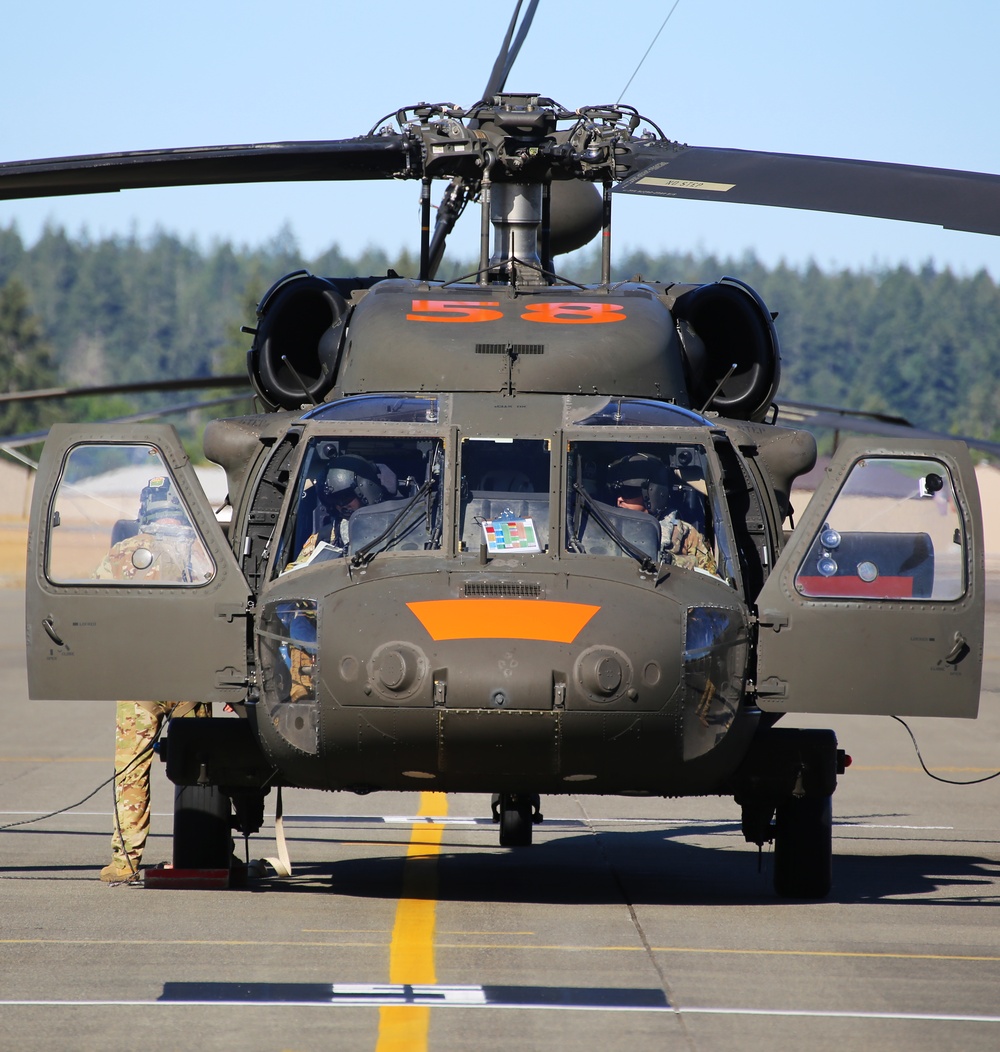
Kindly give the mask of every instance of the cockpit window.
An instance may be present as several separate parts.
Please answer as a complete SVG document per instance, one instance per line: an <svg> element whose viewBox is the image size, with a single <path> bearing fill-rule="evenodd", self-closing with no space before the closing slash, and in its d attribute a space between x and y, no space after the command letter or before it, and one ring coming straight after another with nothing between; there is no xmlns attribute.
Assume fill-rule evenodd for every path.
<svg viewBox="0 0 1000 1052"><path fill-rule="evenodd" d="M213 579L217 570L158 449L146 444L88 444L77 445L68 451L54 496L49 522L49 579L60 584L102 583L136 586L197 586Z"/></svg>
<svg viewBox="0 0 1000 1052"><path fill-rule="evenodd" d="M544 553L549 543L549 480L550 448L548 442L538 439L488 438L470 437L463 440L461 448L461 547L467 551L478 551L483 544L492 555Z"/></svg>
<svg viewBox="0 0 1000 1052"><path fill-rule="evenodd" d="M443 444L439 438L331 436L311 438L303 456L293 499L275 562L276 574L292 573L312 564L345 556L362 559L384 552L424 551L441 547L441 476L443 469Z"/></svg>
<svg viewBox="0 0 1000 1052"><path fill-rule="evenodd" d="M379 395L358 395L318 406L305 414L304 418L311 421L366 421L408 423L437 423L439 412L438 399L430 397L395 397Z"/></svg>
<svg viewBox="0 0 1000 1052"><path fill-rule="evenodd" d="M628 556L654 565L661 562L718 575L717 537L708 495L705 452L702 446L659 443L588 442L571 442L568 451L566 541L568 551L594 555Z"/></svg>
<svg viewBox="0 0 1000 1052"><path fill-rule="evenodd" d="M630 398L619 398L611 400L601 409L573 423L578 426L693 426L706 427L708 423L705 418L691 410L671 404L648 399Z"/></svg>
<svg viewBox="0 0 1000 1052"><path fill-rule="evenodd" d="M956 600L966 591L966 542L950 472L943 463L925 458L864 457L853 466L795 578L796 590L809 597L896 600Z"/></svg>

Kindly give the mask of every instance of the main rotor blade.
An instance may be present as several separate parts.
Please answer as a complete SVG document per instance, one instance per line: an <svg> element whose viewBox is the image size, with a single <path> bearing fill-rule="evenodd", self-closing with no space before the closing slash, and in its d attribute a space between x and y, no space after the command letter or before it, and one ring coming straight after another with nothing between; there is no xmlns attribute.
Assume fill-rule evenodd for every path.
<svg viewBox="0 0 1000 1052"><path fill-rule="evenodd" d="M146 392L225 388L246 388L248 398L253 394L247 375L234 375L145 381L123 384L113 384L74 388L60 387L0 393L0 404L107 395L124 395Z"/></svg>
<svg viewBox="0 0 1000 1052"><path fill-rule="evenodd" d="M629 175L615 187L615 192L709 201L723 201L833 212L933 224L949 229L1000 235L1000 176L884 162L689 146L670 142L634 144L624 162L631 167Z"/></svg>
<svg viewBox="0 0 1000 1052"><path fill-rule="evenodd" d="M438 208L436 222L427 253L428 261L427 273L422 277L434 279L444 254L447 239L463 210L468 198L468 188L461 177L455 177L445 192ZM512 17L482 97L487 101L504 88L507 78L530 28L539 0L531 0L519 27L516 39L511 43L521 6L522 0L517 0ZM474 119L469 122L470 128L477 128L480 122Z"/></svg>
<svg viewBox="0 0 1000 1052"><path fill-rule="evenodd" d="M516 39L511 42L521 5L521 0L517 0L512 18L483 95L487 100L505 87L507 78L530 29L539 0L531 0L519 27Z"/></svg>
<svg viewBox="0 0 1000 1052"><path fill-rule="evenodd" d="M210 400L181 403L126 416L111 418L102 422L109 424L134 423L166 416L188 413L197 410L246 401L252 398L252 392L216 398ZM0 450L14 449L42 442L48 437L48 428L30 433L0 437Z"/></svg>
<svg viewBox="0 0 1000 1052"><path fill-rule="evenodd" d="M0 200L110 192L138 188L267 182L386 179L409 175L409 153L405 138L397 133L343 140L290 142L137 151L0 163Z"/></svg>
<svg viewBox="0 0 1000 1052"><path fill-rule="evenodd" d="M847 431L865 434L904 438L924 438L962 441L972 448L980 449L995 456L1000 454L1000 443L971 436L947 433L914 426L904 418L893 414L873 413L815 404L784 400L779 398L779 415L784 426L814 427L837 431Z"/></svg>

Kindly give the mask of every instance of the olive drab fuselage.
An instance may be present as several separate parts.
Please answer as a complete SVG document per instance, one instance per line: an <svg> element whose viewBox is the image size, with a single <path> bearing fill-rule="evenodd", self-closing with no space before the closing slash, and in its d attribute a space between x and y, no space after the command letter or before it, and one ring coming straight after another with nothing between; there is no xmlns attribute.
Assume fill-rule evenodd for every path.
<svg viewBox="0 0 1000 1052"><path fill-rule="evenodd" d="M285 436L290 482L281 514L288 525L308 495L310 455L328 445L360 451L396 470L425 450L436 484L403 518L403 534L364 550L406 506L404 497L353 513L349 549L301 568L285 569L295 532L287 527L245 545L247 564L264 565L257 603L258 732L268 754L300 783L323 788L505 790L675 793L710 790L737 763L760 716L742 704L749 659L749 616L713 443L727 440L694 414L668 406L616 403L627 424L599 415L608 399L527 395L516 398L458 394L398 401L397 410L434 416L434 423L390 423L394 399L356 397L319 408ZM648 516L595 501L644 549L645 563L603 530L574 489L578 469L595 474L586 484L599 488L600 460L637 447L657 451L666 462L672 457L714 497L714 507L674 471L722 553L726 577L659 561L660 525ZM313 657L308 696L293 704L296 641ZM269 496L266 458L246 516ZM627 419L638 407L640 420L661 414L665 427ZM492 550L487 536L505 527L509 535ZM366 400L380 420L360 422ZM285 458L280 444L270 458Z"/></svg>
<svg viewBox="0 0 1000 1052"><path fill-rule="evenodd" d="M219 524L174 428L150 424L54 425L45 446L33 494L26 580L27 672L31 697L221 701L239 717L177 722L166 739L167 775L182 789L175 807L175 863L228 864L231 826L255 833L271 786L490 792L503 846L529 844L540 793L729 794L738 802L749 842L775 841L774 885L779 894L822 898L831 886L831 794L847 760L832 731L779 726L784 715L803 712L976 716L983 658L984 574L981 513L972 462L963 442L906 437L844 442L808 487L792 488L816 463L815 439L779 422L780 355L773 315L752 288L729 276L704 284L611 279L611 193L814 207L995 232L1000 178L902 165L683 146L627 105L566 109L545 96L506 92L503 81L520 44L516 13L485 93L469 111L449 104L404 107L358 139L140 152L0 164L0 196L21 197L203 182L368 178L421 180L418 277L320 277L300 270L277 281L259 302L247 370L263 414L209 424L204 453L226 471L229 525ZM446 235L470 199L482 204L478 267L461 281L435 281ZM169 496L187 547L169 561L140 535L148 495ZM560 279L554 258L601 235L600 283L584 285ZM430 188L435 178L449 185L432 237ZM97 574L114 545L121 576ZM211 843L197 830L211 811Z"/></svg>
<svg viewBox="0 0 1000 1052"><path fill-rule="evenodd" d="M280 784L329 789L684 794L792 791L795 765L771 761L777 721L785 711L976 714L982 640L981 524L968 454L961 445L897 441L844 447L787 541L793 482L815 463L812 436L755 419L777 380L777 348L766 309L744 285L487 288L389 279L355 290L325 321L314 347L336 380L320 404L209 424L205 452L225 468L233 514L224 539L171 428L159 425L53 429L35 493L28 587L29 666L33 695L223 700L246 718L239 732L222 727L218 745L174 760L170 777L249 787ZM98 492L86 514L79 511L105 454L113 463L142 461L170 478L213 565L185 582L97 581L92 572L109 543ZM330 299L327 284L293 274L259 327L251 366L260 385L275 382L302 295ZM375 500L349 514L349 529L330 534L323 484L333 461L371 463ZM610 466L630 457L649 465L664 507L625 502ZM731 406L742 419L703 409L694 393L728 356L740 367L706 401ZM653 511L703 539L704 561L672 551ZM725 352L740 331L748 357Z"/></svg>

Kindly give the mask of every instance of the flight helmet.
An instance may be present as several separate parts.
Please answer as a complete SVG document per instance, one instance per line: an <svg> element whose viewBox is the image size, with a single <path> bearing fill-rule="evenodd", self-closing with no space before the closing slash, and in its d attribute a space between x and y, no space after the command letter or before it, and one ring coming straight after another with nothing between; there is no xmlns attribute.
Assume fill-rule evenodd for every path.
<svg viewBox="0 0 1000 1052"><path fill-rule="evenodd" d="M357 498L362 506L366 506L380 503L386 499L387 494L380 481L378 469L373 463L358 455L342 455L331 460L328 467L324 487L324 503L331 508L348 504L353 498Z"/></svg>
<svg viewBox="0 0 1000 1052"><path fill-rule="evenodd" d="M665 465L659 458L645 453L632 453L609 464L606 477L608 487L613 496L641 494L646 511L658 519L665 515L669 507L670 485Z"/></svg>

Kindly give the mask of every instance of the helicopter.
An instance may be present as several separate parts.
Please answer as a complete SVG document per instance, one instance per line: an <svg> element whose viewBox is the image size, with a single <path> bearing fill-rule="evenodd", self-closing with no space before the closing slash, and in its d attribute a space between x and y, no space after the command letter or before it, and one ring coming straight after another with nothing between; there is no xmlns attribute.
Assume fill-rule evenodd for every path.
<svg viewBox="0 0 1000 1052"><path fill-rule="evenodd" d="M807 506L795 514L792 485L816 464L815 438L778 422L780 350L772 313L753 289L733 276L705 284L611 277L611 216L614 194L767 204L886 217L1000 234L1000 177L895 164L684 146L625 104L565 108L543 94L507 92L516 11L485 93L473 107L428 103L399 109L360 138L107 154L0 164L0 199L166 186L263 181L403 179L420 183L420 267L415 277L322 277L301 270L278 279L259 301L248 354L248 376L264 412L208 424L204 454L226 470L228 523L220 523L172 426L160 424L53 425L34 486L27 557L26 638L31 697L218 701L238 716L173 722L161 750L175 796L174 865L228 867L233 828L248 836L261 829L266 794L283 786L360 793L425 790L488 795L501 846L528 847L546 795L732 796L748 843L774 843L774 888L779 897L824 898L832 883L832 795L850 760L833 731L782 726L791 713L977 716L984 641L982 513L966 444L908 436L844 441ZM172 570L146 545L133 546L124 577L94 573L111 550L168 513L189 544L186 567ZM472 201L481 206L479 266L458 281L435 277L450 229ZM586 285L559 277L556 256L601 237L601 281ZM436 179L448 185L432 230L431 191Z"/></svg>

